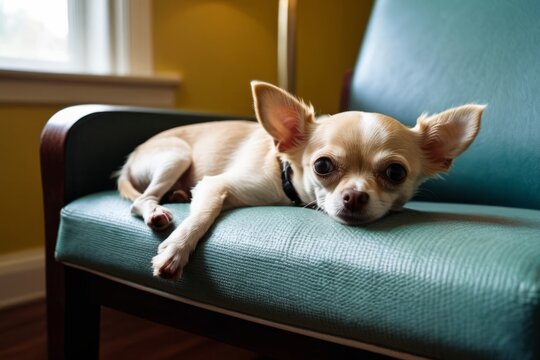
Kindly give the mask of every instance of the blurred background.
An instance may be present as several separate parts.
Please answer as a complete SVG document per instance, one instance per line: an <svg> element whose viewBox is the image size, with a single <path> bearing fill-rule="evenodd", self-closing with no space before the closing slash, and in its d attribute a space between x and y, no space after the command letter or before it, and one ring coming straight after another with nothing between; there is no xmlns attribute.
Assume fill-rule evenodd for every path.
<svg viewBox="0 0 540 360"><path fill-rule="evenodd" d="M56 112L66 106L84 103L103 103L158 107L226 114L253 115L249 81L256 79L278 84L278 0L0 0L0 150L2 205L0 209L0 309L44 296L43 257L44 233L39 157L39 137L44 124ZM338 112L341 85L344 73L354 65L373 1L341 0L298 0L296 4L295 69L296 95L314 104L318 114Z"/></svg>

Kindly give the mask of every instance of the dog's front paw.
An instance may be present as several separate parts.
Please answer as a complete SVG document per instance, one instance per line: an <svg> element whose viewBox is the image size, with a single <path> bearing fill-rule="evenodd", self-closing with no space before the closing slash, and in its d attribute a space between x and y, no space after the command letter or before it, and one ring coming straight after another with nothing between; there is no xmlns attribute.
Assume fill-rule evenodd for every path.
<svg viewBox="0 0 540 360"><path fill-rule="evenodd" d="M173 246L169 246L168 248L157 255L153 257L152 261L153 275L161 277L167 279L177 280L182 276L183 268L188 262L189 254L184 250L178 249Z"/></svg>
<svg viewBox="0 0 540 360"><path fill-rule="evenodd" d="M148 226L155 230L162 230L168 227L172 223L173 215L169 210L164 207L160 206L156 206L149 217L146 222Z"/></svg>
<svg viewBox="0 0 540 360"><path fill-rule="evenodd" d="M169 246L173 246L175 243L175 241L174 241L169 238L160 243L158 247L157 254L160 254L167 250L167 249Z"/></svg>

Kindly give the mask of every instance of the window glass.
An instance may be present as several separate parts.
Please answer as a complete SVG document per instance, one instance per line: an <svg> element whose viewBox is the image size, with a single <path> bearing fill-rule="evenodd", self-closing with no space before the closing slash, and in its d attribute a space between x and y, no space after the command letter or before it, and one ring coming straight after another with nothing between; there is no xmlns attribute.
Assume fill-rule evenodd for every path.
<svg viewBox="0 0 540 360"><path fill-rule="evenodd" d="M64 68L74 62L75 55L70 42L70 33L68 0L0 0L0 65L5 68L48 68L52 70Z"/></svg>

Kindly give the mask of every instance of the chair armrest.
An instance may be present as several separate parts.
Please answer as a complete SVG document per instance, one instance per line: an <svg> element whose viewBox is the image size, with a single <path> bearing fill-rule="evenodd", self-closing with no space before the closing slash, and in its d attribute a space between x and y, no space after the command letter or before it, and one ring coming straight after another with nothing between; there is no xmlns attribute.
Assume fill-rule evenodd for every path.
<svg viewBox="0 0 540 360"><path fill-rule="evenodd" d="M156 133L177 126L206 121L213 121L243 117L181 112L168 110L100 105L79 105L64 109L56 113L44 127L41 137L41 168L46 227L52 226L54 231L46 233L47 242L55 245L60 210L64 205L77 198L91 193L115 188L115 179L111 176L124 162L127 156L138 145Z"/></svg>
<svg viewBox="0 0 540 360"><path fill-rule="evenodd" d="M64 109L55 114L46 125L41 135L41 163L44 194L47 194L63 182L64 204L89 193L115 188L115 181L112 177L113 172L119 169L128 155L137 146L153 135L166 129L186 124L235 118L239 117L191 113L154 109L97 105L81 105Z"/></svg>
<svg viewBox="0 0 540 360"><path fill-rule="evenodd" d="M44 127L41 137L41 167L46 223L57 223L60 209L66 204L77 198L90 193L111 189L115 188L115 181L112 174L121 167L129 153L138 145L153 135L169 128L199 122L229 119L240 117L192 113L155 109L99 105L80 105L66 108L55 114ZM56 231L54 237L46 239L55 241Z"/></svg>
<svg viewBox="0 0 540 360"><path fill-rule="evenodd" d="M96 105L82 105L65 108L54 115L44 127L41 135L40 156L45 222L45 240L48 318L48 333L50 346L57 348L63 346L63 334L58 334L54 325L64 321L65 287L65 273L63 265L55 261L54 257L61 209L65 205L75 199L87 194L114 188L116 183L111 174L121 167L127 156L138 145L153 135L169 128L198 122L231 119L245 119L245 117L203 114L143 108Z"/></svg>

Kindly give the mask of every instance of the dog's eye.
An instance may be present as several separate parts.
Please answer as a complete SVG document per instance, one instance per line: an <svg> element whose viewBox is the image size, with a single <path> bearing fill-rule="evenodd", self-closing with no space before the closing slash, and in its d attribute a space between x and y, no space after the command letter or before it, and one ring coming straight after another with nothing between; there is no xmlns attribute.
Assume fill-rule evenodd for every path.
<svg viewBox="0 0 540 360"><path fill-rule="evenodd" d="M326 157L321 157L314 162L314 171L319 175L327 175L335 170L335 166L334 165L330 159Z"/></svg>
<svg viewBox="0 0 540 360"><path fill-rule="evenodd" d="M388 166L385 171L385 175L388 180L395 184L399 184L403 182L407 175L407 171L402 165L395 163Z"/></svg>

